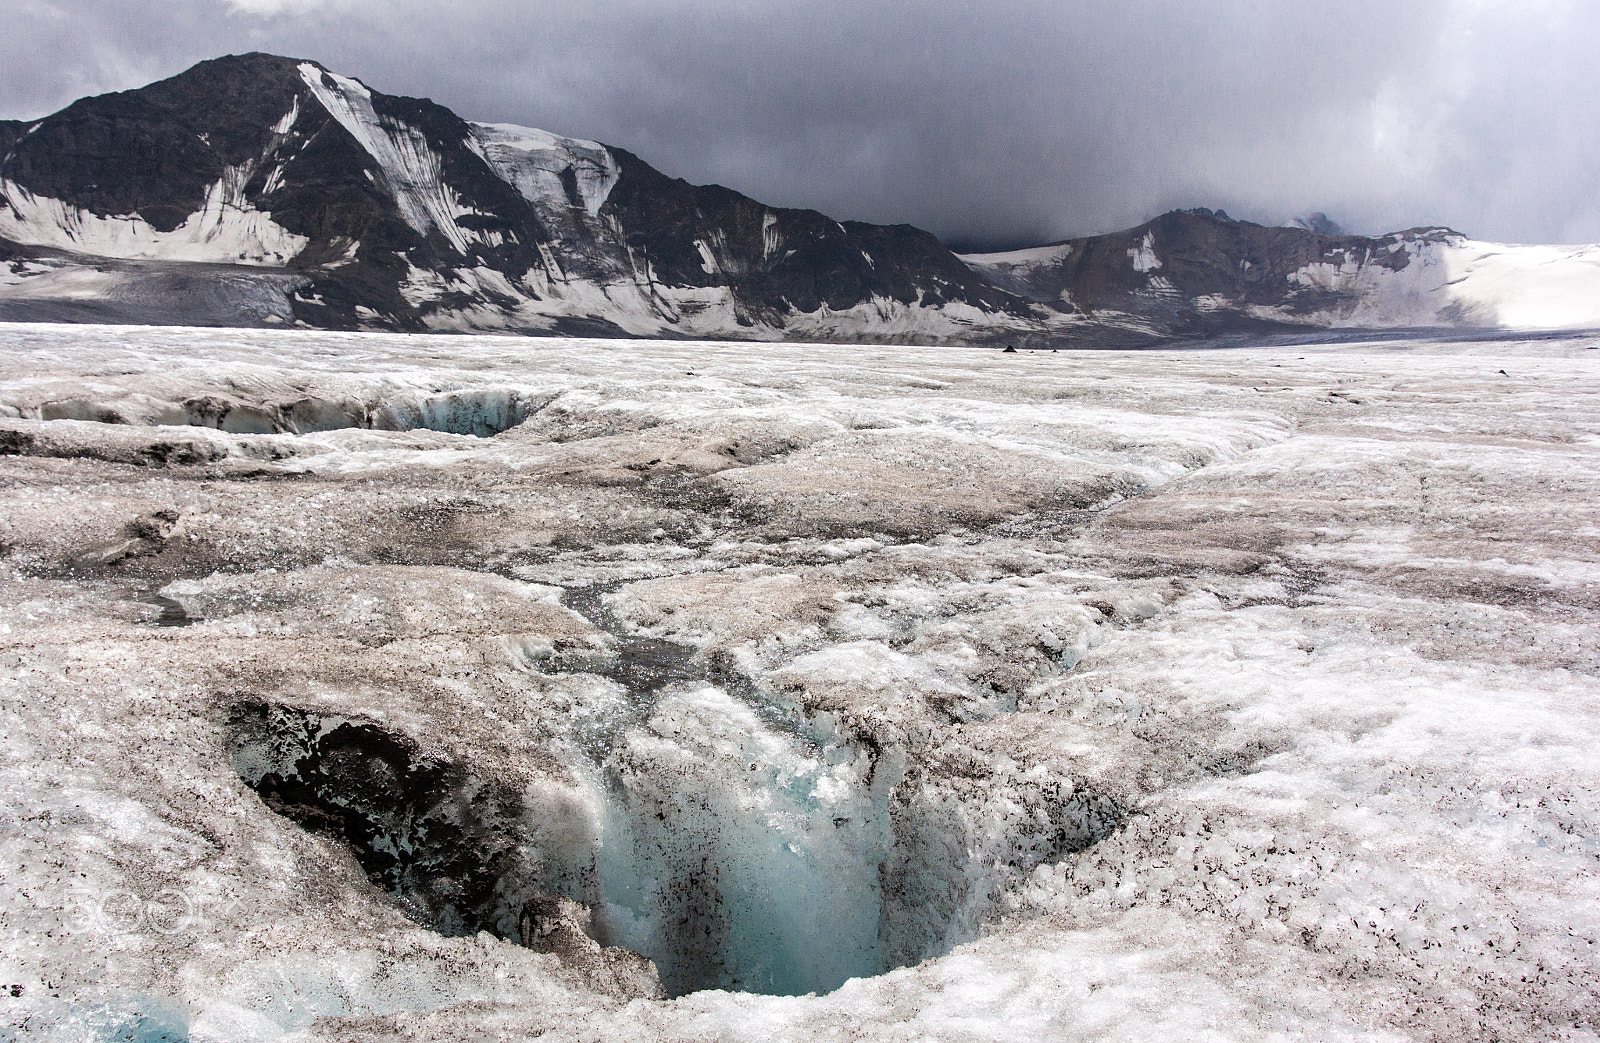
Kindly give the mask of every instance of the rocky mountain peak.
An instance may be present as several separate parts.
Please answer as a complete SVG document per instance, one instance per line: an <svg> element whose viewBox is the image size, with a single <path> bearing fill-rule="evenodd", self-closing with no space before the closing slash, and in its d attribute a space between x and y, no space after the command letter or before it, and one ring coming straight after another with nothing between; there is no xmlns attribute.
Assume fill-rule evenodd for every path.
<svg viewBox="0 0 1600 1043"><path fill-rule="evenodd" d="M1286 226L1303 229L1321 235L1342 235L1346 234L1343 228L1336 222L1328 217L1324 212L1316 211L1304 216L1295 218Z"/></svg>
<svg viewBox="0 0 1600 1043"><path fill-rule="evenodd" d="M840 223L813 211L770 207L721 186L695 186L664 176L627 151L516 126L473 124L429 100L387 95L313 62L255 52L216 59L144 88L82 100L34 125L1 126L0 235L16 245L114 259L130 280L153 263L213 263L292 272L296 290L266 310L279 321L334 328L568 330L617 333L757 336L948 337L1014 321L1032 308L970 270L930 235L917 229ZM254 289L281 295L284 278L250 274Z"/></svg>

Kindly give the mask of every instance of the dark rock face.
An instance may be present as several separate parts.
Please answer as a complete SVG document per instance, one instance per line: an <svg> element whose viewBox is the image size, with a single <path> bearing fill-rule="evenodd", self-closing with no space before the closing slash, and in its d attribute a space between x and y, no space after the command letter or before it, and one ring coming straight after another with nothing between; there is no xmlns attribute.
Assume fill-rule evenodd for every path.
<svg viewBox="0 0 1600 1043"><path fill-rule="evenodd" d="M0 156L7 154L32 124L23 121L0 120Z"/></svg>
<svg viewBox="0 0 1600 1043"><path fill-rule="evenodd" d="M117 261L122 296L146 303L135 319L210 321L210 315L187 317L170 269L155 275L154 264L210 262L282 268L303 278L264 284L282 306L241 309L240 325L293 322L319 328L437 329L480 328L545 332L776 335L800 312L841 311L885 301L916 309L961 303L1006 324L1030 315L1032 307L973 272L929 234L907 226L840 224L816 212L770 208L721 186L695 186L665 176L625 151L524 130L476 126L428 100L386 96L308 62L262 53L210 60L146 88L81 100L36 124L0 123L0 218L15 214L7 234L28 248L66 249ZM98 242L33 204L40 200L104 219L148 226L133 248L125 235ZM21 303L0 302L0 317L76 316L83 304ZM241 213L267 223L277 236L267 247L240 230ZM207 220L234 224L214 235Z"/></svg>
<svg viewBox="0 0 1600 1043"><path fill-rule="evenodd" d="M623 174L601 214L613 214L627 231L627 244L649 259L657 277L679 286L729 285L749 307L779 318L787 310L847 309L877 296L908 304L962 302L1002 314L1027 315L1026 306L969 270L932 235L908 225L879 226L856 222L839 223L816 211L770 208L721 186L695 186L665 176L625 150L613 149Z"/></svg>
<svg viewBox="0 0 1600 1043"><path fill-rule="evenodd" d="M258 54L203 62L179 76L136 90L83 99L38 123L31 133L16 136L0 165L0 176L37 195L66 200L98 216L137 213L158 230L172 231L204 203L208 188L222 177L223 170L261 156L276 124L292 106L299 80L293 60Z"/></svg>
<svg viewBox="0 0 1600 1043"><path fill-rule="evenodd" d="M1075 302L1092 309L1143 289L1149 280L1129 262L1129 251L1137 252L1147 236L1159 247L1160 273L1181 296L1194 297L1216 294L1260 304L1282 304L1287 275L1307 265L1354 256L1397 269L1407 266L1411 256L1404 252L1374 251L1374 241L1363 237L1333 237L1295 228L1267 227L1229 219L1226 214L1201 211L1174 211L1129 231L1072 242L1075 248L1058 269Z"/></svg>

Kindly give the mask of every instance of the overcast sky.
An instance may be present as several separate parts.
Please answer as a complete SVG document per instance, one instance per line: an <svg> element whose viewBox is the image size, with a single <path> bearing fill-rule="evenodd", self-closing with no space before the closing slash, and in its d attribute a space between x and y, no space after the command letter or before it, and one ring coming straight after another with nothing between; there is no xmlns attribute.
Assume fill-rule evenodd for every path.
<svg viewBox="0 0 1600 1043"><path fill-rule="evenodd" d="M521 123L625 147L672 176L727 185L770 204L814 207L838 218L919 224L958 246L1015 246L1127 227L1174 206L1225 207L1233 216L1274 223L1320 209L1352 231L1374 233L1422 224L1446 224L1480 238L1518 242L1600 242L1600 4L1589 0L1129 0L1125 2L908 0L565 0L3 0L0 4L0 117L39 117L85 94L135 87L223 53L263 50L316 59L383 92L431 97L469 119Z"/></svg>

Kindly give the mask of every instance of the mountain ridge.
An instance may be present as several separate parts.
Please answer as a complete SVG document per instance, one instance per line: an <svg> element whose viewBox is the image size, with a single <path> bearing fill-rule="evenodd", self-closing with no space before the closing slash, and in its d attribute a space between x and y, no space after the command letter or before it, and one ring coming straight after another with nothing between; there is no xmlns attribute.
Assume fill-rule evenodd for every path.
<svg viewBox="0 0 1600 1043"><path fill-rule="evenodd" d="M475 124L428 100L382 94L313 62L258 53L214 59L145 88L84 99L34 123L11 126L0 170L0 235L19 245L133 262L211 262L284 269L305 279L273 314L277 320L321 328L458 329L559 332L565 327L622 334L782 336L799 316L868 310L930 313L952 305L965 313L943 326L960 333L969 318L1024 316L1030 308L965 267L928 233L908 227L841 223L813 211L770 207L721 186L693 186L660 173L628 151L508 125ZM587 199L579 182L599 169L612 175L604 192ZM121 266L118 294L135 271Z"/></svg>
<svg viewBox="0 0 1600 1043"><path fill-rule="evenodd" d="M1168 212L1130 229L1006 253L961 255L965 262L1011 292L1080 321L1146 326L1155 334L1173 337L1200 336L1266 327L1410 328L1419 327L1521 328L1600 328L1600 247L1519 246L1479 242L1447 227L1421 226L1377 236L1335 234L1294 226L1267 226L1232 219L1224 212L1200 208Z"/></svg>
<svg viewBox="0 0 1600 1043"><path fill-rule="evenodd" d="M1295 227L1270 228L1204 209L1166 213L1135 228L1000 254L954 254L931 233L909 226L842 222L812 210L769 206L729 188L671 178L625 149L513 125L471 122L431 100L388 95L312 61L258 53L214 58L147 87L82 99L38 121L0 121L0 319L303 326L310 328L947 343L1133 344L1242 331L1329 326L1599 324L1600 253L1476 243L1448 229L1415 229L1378 237L1349 236L1315 213ZM1554 286L1528 283L1530 264L1556 275Z"/></svg>

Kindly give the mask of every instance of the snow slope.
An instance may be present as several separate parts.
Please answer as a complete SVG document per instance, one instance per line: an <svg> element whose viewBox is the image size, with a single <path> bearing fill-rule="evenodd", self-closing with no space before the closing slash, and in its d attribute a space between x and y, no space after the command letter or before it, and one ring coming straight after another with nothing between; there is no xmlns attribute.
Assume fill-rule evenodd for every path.
<svg viewBox="0 0 1600 1043"><path fill-rule="evenodd" d="M959 255L964 262L979 267L1027 267L1035 265L1056 263L1071 255L1072 249L1068 243L1027 248L1000 252L965 254Z"/></svg>
<svg viewBox="0 0 1600 1043"><path fill-rule="evenodd" d="M269 215L253 208L242 194L253 170L244 168L230 170L208 193L203 206L171 232L153 228L138 215L102 216L48 197L39 197L11 182L0 179L0 236L18 243L59 248L80 253L117 258L217 262L281 267L298 254L309 241L277 225Z"/></svg>
<svg viewBox="0 0 1600 1043"><path fill-rule="evenodd" d="M1 1017L18 1039L373 1040L382 1038L719 1039L1595 1039L1600 1021L1600 599L1600 342L1586 336L1095 354L18 325L0 328L0 715ZM653 993L616 944L649 954L674 1000Z"/></svg>
<svg viewBox="0 0 1600 1043"><path fill-rule="evenodd" d="M424 235L436 231L464 254L467 250L467 237L455 219L469 213L444 179L439 156L416 129L398 121L379 119L373 108L371 92L358 81L322 70L312 63L300 65L301 76L318 102L345 128L376 161L384 181L410 227Z"/></svg>
<svg viewBox="0 0 1600 1043"><path fill-rule="evenodd" d="M566 191L560 175L570 170L579 200L590 215L596 215L620 176L616 161L606 149L598 143L562 137L540 130L515 125L474 123L472 128L475 141L485 159L497 173L531 202L547 204L566 201Z"/></svg>
<svg viewBox="0 0 1600 1043"><path fill-rule="evenodd" d="M1468 325L1516 329L1600 328L1600 246L1522 246L1487 243L1452 234L1440 240L1405 242L1397 246L1410 254L1411 263L1399 271L1350 258L1337 265L1325 263L1305 266L1289 276L1294 286L1338 292L1354 298L1351 305L1306 316L1300 321L1324 322L1336 326L1409 326ZM1259 314L1276 314L1267 308Z"/></svg>

